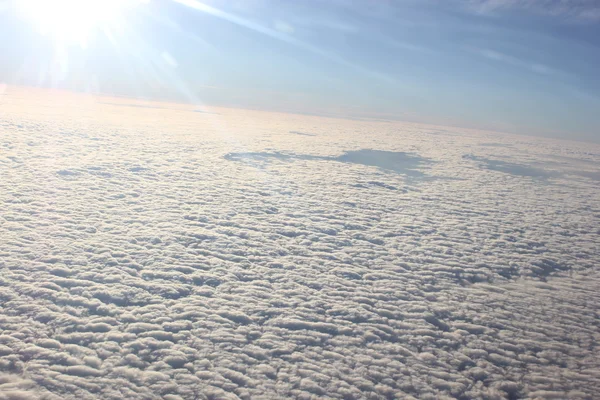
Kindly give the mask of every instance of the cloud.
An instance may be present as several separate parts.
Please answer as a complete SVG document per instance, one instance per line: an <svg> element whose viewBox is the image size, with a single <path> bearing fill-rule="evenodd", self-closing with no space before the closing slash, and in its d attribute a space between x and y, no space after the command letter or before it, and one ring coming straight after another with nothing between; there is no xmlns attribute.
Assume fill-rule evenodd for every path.
<svg viewBox="0 0 600 400"><path fill-rule="evenodd" d="M491 14L496 12L513 11L524 11L547 16L582 22L594 22L600 19L600 6L595 0L569 0L565 1L545 0L467 0L464 4L469 9L476 12L486 14Z"/></svg>
<svg viewBox="0 0 600 400"><path fill-rule="evenodd" d="M5 152L0 153L0 237L0 397L53 399L160 398L170 399L251 398L476 398L487 399L531 397L593 398L600 388L597 342L598 284L598 190L596 182L580 175L565 175L584 159L590 169L600 160L600 149L591 145L454 129L452 135L430 135L431 127L402 123L357 121L223 109L219 120L237 140L229 141L208 119L199 119L192 113L138 114L134 108L116 107L100 121L87 114L55 109L46 116L23 108L7 116L9 123L0 127ZM547 183L526 174L556 159L561 154L560 174ZM457 178L407 182L402 173L389 172L409 167L432 176Z"/></svg>
<svg viewBox="0 0 600 400"><path fill-rule="evenodd" d="M555 76L559 74L559 72L548 66L540 63L536 63L525 60L494 50L483 48L473 48L469 50L487 59L503 63L527 70L537 74L551 76Z"/></svg>
<svg viewBox="0 0 600 400"><path fill-rule="evenodd" d="M0 373L0 400L31 400L40 399L39 394L34 389L34 383L31 381L25 380L15 375Z"/></svg>

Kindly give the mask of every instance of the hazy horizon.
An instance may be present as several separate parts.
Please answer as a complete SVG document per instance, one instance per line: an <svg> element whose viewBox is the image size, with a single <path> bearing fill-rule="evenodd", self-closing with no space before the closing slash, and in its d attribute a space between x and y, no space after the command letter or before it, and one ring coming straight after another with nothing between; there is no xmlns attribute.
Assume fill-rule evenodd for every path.
<svg viewBox="0 0 600 400"><path fill-rule="evenodd" d="M309 116L347 120L399 123L407 123L433 127L459 129L484 133L496 133L506 135L513 135L517 137L548 139L596 144L600 143L600 138L592 137L564 137L548 135L540 135L468 125L469 124L455 124L430 121L423 121L417 118L404 117L393 115L347 115L333 112L314 112L285 109L268 109L241 105L221 104L216 103L212 104L198 104L187 102L183 100L162 100L158 98L146 97L133 97L129 95L122 95L98 92L86 92L60 88L51 88L36 86L27 86L8 85L0 88L0 96L4 94L10 97L10 92L16 92L32 90L37 90L47 94L40 96L50 102L55 101L51 94L58 92L69 95L80 96L88 99L92 99L99 104L109 104L101 101L113 99L125 102L121 105L126 106L128 100L134 108L137 101L142 108L144 103L187 108L195 110L206 110L219 109L257 111L257 112L286 114L304 116ZM2 103L2 97L0 97L0 107Z"/></svg>
<svg viewBox="0 0 600 400"><path fill-rule="evenodd" d="M343 1L293 3L271 0L232 3L223 0L123 1L124 7L108 0L106 9L93 6L87 11L71 1L6 0L0 11L0 35L12 38L1 45L5 60L0 70L0 83L50 87L167 101L362 118L386 118L570 139L599 140L600 82L595 68L600 64L600 6L588 1L557 2L549 0L517 1L468 0L374 3Z"/></svg>

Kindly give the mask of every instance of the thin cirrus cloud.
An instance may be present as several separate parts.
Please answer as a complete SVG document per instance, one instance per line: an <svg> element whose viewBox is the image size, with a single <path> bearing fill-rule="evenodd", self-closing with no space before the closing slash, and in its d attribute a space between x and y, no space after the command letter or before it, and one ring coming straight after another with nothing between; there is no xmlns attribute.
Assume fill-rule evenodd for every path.
<svg viewBox="0 0 600 400"><path fill-rule="evenodd" d="M534 73L549 76L555 76L560 73L550 66L539 63L532 62L528 60L524 60L495 50L484 48L473 48L468 50L487 59L501 63L528 70Z"/></svg>
<svg viewBox="0 0 600 400"><path fill-rule="evenodd" d="M466 7L471 10L482 13L489 13L507 11L524 11L531 12L536 14L564 18L569 20L586 21L592 22L600 20L600 5L597 1L581 0L553 1L555 0L471 0L466 2Z"/></svg>

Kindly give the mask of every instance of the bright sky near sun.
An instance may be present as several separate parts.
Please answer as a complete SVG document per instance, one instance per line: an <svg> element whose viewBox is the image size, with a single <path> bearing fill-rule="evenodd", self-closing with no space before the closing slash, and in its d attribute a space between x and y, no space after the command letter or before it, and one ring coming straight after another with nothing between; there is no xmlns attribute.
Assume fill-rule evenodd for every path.
<svg viewBox="0 0 600 400"><path fill-rule="evenodd" d="M14 3L18 12L38 29L40 34L49 36L58 43L70 44L77 43L85 49L89 37L95 30L109 28L115 23L123 12L140 2L140 0L25 0L19 0Z"/></svg>
<svg viewBox="0 0 600 400"><path fill-rule="evenodd" d="M529 134L600 141L600 77L600 2L587 0L451 0L355 1L347 0L313 1L249 0L244 2L220 0L0 0L0 83L41 86L154 99L360 118L389 118L503 130Z"/></svg>

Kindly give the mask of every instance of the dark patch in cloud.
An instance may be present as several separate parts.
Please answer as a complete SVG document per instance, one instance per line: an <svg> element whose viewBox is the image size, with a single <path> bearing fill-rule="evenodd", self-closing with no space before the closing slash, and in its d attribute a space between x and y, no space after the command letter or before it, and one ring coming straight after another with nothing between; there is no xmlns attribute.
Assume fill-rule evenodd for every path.
<svg viewBox="0 0 600 400"><path fill-rule="evenodd" d="M148 168L143 167L139 166L137 166L129 168L129 171L134 172L141 172L148 171Z"/></svg>
<svg viewBox="0 0 600 400"><path fill-rule="evenodd" d="M306 136L310 136L312 137L317 136L316 134L292 130L293 131L289 131L289 133L297 135Z"/></svg>
<svg viewBox="0 0 600 400"><path fill-rule="evenodd" d="M555 171L550 171L543 169L537 168L527 165L507 162L505 161L497 160L471 155L464 155L463 158L479 162L481 167L491 170L505 173L517 176L526 177L541 178L543 179L560 176L561 174Z"/></svg>
<svg viewBox="0 0 600 400"><path fill-rule="evenodd" d="M600 171L574 171L570 170L565 173L567 175L575 175L587 178L596 181L600 181Z"/></svg>
<svg viewBox="0 0 600 400"><path fill-rule="evenodd" d="M314 161L330 161L370 166L416 178L420 178L426 175L418 169L424 166L433 163L433 161L411 153L387 151L367 149L353 151L348 151L341 155L336 157L326 156L321 156L275 152L264 152L230 153L226 154L224 158L231 161L256 160L262 160L275 159L283 161L303 160Z"/></svg>
<svg viewBox="0 0 600 400"><path fill-rule="evenodd" d="M428 131L423 132L430 135L434 135L453 136L457 136L456 132L450 131L451 130L446 130L440 129L442 130Z"/></svg>
<svg viewBox="0 0 600 400"><path fill-rule="evenodd" d="M61 176L66 177L77 176L81 174L80 172L72 170L67 169L64 169L57 171L57 174Z"/></svg>
<svg viewBox="0 0 600 400"><path fill-rule="evenodd" d="M342 162L358 164L368 166L372 166L414 177L421 177L425 175L417 169L432 162L432 161L414 154L402 152L397 152L377 150L364 149L356 151L349 151L338 157L334 158L334 160Z"/></svg>
<svg viewBox="0 0 600 400"><path fill-rule="evenodd" d="M495 143L492 142L488 143L480 143L479 146L486 147L498 147L509 148L513 147L513 145L504 143Z"/></svg>
<svg viewBox="0 0 600 400"><path fill-rule="evenodd" d="M213 112L205 110L200 109L196 109L192 112L205 114L222 115L219 113Z"/></svg>
<svg viewBox="0 0 600 400"><path fill-rule="evenodd" d="M365 182L353 184L351 186L358 188L378 187L390 190L398 191L399 189L398 187L391 185L388 184L384 182L376 181L367 181L369 182ZM408 190L404 189L402 190L405 192Z"/></svg>

